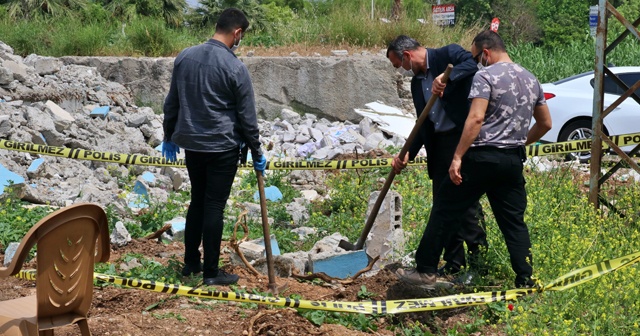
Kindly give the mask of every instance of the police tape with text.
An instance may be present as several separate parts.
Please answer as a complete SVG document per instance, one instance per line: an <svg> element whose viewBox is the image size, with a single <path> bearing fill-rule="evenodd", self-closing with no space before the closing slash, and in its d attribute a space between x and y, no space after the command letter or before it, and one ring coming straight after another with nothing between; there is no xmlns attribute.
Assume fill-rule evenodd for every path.
<svg viewBox="0 0 640 336"><path fill-rule="evenodd" d="M185 167L184 159L171 162L162 157L133 154L125 154L95 151L75 148L69 148L18 142L9 140L0 139L0 149L4 149L67 158L136 165L171 167ZM273 161L267 162L266 170L312 170L335 169L358 169L391 167L391 158L378 158L376 159L334 160L312 161ZM532 145L526 147L527 157L566 154L575 152L590 151L592 141L589 139L564 142ZM640 144L640 133L618 135L611 136L611 140L619 147ZM424 157L418 157L408 164L412 165L425 165L428 160ZM252 169L252 162L239 166L240 169ZM608 148L605 142L603 148Z"/></svg>
<svg viewBox="0 0 640 336"><path fill-rule="evenodd" d="M248 302L266 304L285 307L367 314L392 314L446 309L504 301L514 301L521 297L535 292L554 291L563 291L587 282L611 272L634 265L640 261L640 251L619 258L608 260L572 271L552 281L547 285L531 288L500 291L457 294L441 297L398 300L370 300L357 302L319 301L263 296L249 293L231 292L203 289L148 280L144 280L94 273L94 279L126 287L161 293L189 296L227 301ZM30 280L35 280L35 270L21 270L15 277Z"/></svg>

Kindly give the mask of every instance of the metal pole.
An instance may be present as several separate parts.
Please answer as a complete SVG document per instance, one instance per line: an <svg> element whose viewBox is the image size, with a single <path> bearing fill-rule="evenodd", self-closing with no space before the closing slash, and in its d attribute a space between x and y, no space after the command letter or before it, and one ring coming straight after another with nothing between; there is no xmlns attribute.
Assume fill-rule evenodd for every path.
<svg viewBox="0 0 640 336"><path fill-rule="evenodd" d="M594 89L592 119L592 124L593 134L591 150L590 177L589 200L597 210L599 207L599 200L598 196L600 191L599 184L601 163L602 145L602 139L600 138L598 130L601 130L603 126L603 121L601 117L604 101L604 66L606 62L606 55L605 51L606 47L607 21L606 15L607 13L607 0L599 0L598 15L598 19L596 31L596 41L595 60Z"/></svg>
<svg viewBox="0 0 640 336"><path fill-rule="evenodd" d="M371 0L371 20L375 19L374 18L374 0Z"/></svg>

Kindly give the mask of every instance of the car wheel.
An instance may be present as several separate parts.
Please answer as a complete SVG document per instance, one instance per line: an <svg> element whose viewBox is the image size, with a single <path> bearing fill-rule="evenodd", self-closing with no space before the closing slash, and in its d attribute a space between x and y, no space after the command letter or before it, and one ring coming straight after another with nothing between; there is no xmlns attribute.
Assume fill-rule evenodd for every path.
<svg viewBox="0 0 640 336"><path fill-rule="evenodd" d="M577 120L571 122L565 126L562 132L560 133L558 142L568 141L590 139L593 135L591 120ZM566 155L566 160L574 160L579 159L581 163L587 163L589 160L591 155L590 151L586 152L580 152L570 153Z"/></svg>

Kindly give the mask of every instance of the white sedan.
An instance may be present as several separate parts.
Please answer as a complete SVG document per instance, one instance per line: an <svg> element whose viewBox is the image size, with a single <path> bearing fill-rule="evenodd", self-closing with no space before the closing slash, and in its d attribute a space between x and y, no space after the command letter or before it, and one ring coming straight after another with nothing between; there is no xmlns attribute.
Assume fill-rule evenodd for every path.
<svg viewBox="0 0 640 336"><path fill-rule="evenodd" d="M557 142L592 138L592 123L594 72L592 71L560 80L553 83L542 84L552 118L552 128L541 140L545 142ZM640 105L636 101L629 97L604 119L604 132L608 135L615 135L640 132ZM610 70L615 74L629 87L633 85L640 80L640 66L638 67L611 67ZM609 76L605 76L604 91L604 105L605 109L615 101L624 92ZM590 156L589 152L578 153L581 160L587 160ZM623 148L628 151L634 147L632 146ZM640 89L634 92L640 97ZM573 160L576 156L570 156Z"/></svg>

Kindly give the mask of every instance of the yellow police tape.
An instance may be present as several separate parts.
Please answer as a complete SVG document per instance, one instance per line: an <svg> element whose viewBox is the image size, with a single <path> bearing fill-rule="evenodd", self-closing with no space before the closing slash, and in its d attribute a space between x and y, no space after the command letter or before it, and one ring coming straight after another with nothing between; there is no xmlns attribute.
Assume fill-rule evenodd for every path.
<svg viewBox="0 0 640 336"><path fill-rule="evenodd" d="M203 289L148 280L144 280L94 273L94 278L99 281L154 292L229 301L259 303L285 307L367 314L391 314L426 311L454 308L475 305L481 305L493 302L512 301L535 292L552 291L562 291L585 283L606 274L635 264L640 261L640 251L623 257L605 261L572 271L552 281L548 285L525 289L461 294L430 298L398 300L371 300L355 302L325 301L300 300L296 299L264 296L254 294ZM30 280L35 280L35 270L22 270L15 277Z"/></svg>
<svg viewBox="0 0 640 336"><path fill-rule="evenodd" d="M161 157L136 154L123 154L80 149L75 149L29 143L24 143L8 140L0 139L0 149L19 151L51 156L115 163L136 165L170 167L185 167L185 159L179 159L173 162ZM267 162L266 170L312 170L335 169L357 169L387 167L391 167L391 158L378 158L374 159L299 161L273 161ZM526 147L527 156L539 156L563 154L584 151L590 151L591 145L591 139L555 143L531 145ZM611 140L617 145L621 147L640 144L640 133L611 136ZM427 161L425 157L418 157L408 165L425 165ZM249 169L253 167L252 162L239 166L240 169ZM605 142L603 148L608 148Z"/></svg>

